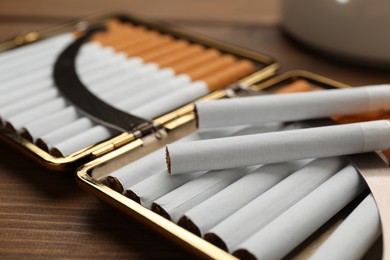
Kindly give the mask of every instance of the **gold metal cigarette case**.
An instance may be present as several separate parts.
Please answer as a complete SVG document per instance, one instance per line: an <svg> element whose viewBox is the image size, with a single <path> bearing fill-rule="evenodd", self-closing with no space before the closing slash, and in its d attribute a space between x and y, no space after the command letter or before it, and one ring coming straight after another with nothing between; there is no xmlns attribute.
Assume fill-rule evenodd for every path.
<svg viewBox="0 0 390 260"><path fill-rule="evenodd" d="M148 209L111 188L113 183L109 184L106 179L107 174L148 154L167 144L191 133L196 130L195 121L194 107L191 103L153 119L153 123L162 126L158 131L144 136L140 136L131 132L124 132L108 140L88 147L64 157L56 157L43 150L32 142L15 133L11 133L4 128L0 128L0 137L2 141L7 143L45 167L58 171L77 171L77 182L82 188L165 236L179 245L203 258L224 259L234 258L233 256ZM274 92L293 81L303 79L320 88L347 88L346 84L305 71L296 70L276 75L279 65L271 57L189 32L161 23L134 16L118 14L103 15L88 17L41 32L31 32L0 44L0 48L3 52L66 32L75 32L82 31L89 27L103 24L108 20L114 18L137 25L141 25L178 38L185 39L191 42L218 49L222 52L252 61L257 66L257 71L251 75L241 79L237 85L213 92L201 98L201 100L213 100L235 96L268 93ZM310 254L313 246L297 249L297 254L303 256ZM342 214L335 217L326 229L333 229L336 224L342 216ZM319 234L313 239L312 246L323 240L325 235Z"/></svg>
<svg viewBox="0 0 390 260"><path fill-rule="evenodd" d="M250 85L275 73L279 66L271 57L212 39L204 36L198 35L161 23L152 21L138 17L118 14L107 14L109 15L94 16L74 21L55 28L40 32L31 32L17 37L5 42L0 45L0 51L5 51L54 36L60 33L82 31L88 27L95 26L105 23L107 20L115 18L136 25L141 25L175 37L181 39L185 39L193 43L197 43L207 47L215 48L224 53L228 53L240 58L248 59L254 62L257 67L257 71L251 75L241 80L242 83ZM132 142L137 138L131 133L125 133L118 135L111 139L101 143L83 149L64 157L57 157L48 153L31 143L16 135L8 133L0 128L2 139L28 155L39 163L51 169L58 170L71 170L80 165L124 145ZM185 113L191 106L181 109L174 114L163 116L154 120L160 124L165 124L172 121L172 117L180 116L176 113ZM215 99L224 95L223 91L211 94L203 99Z"/></svg>

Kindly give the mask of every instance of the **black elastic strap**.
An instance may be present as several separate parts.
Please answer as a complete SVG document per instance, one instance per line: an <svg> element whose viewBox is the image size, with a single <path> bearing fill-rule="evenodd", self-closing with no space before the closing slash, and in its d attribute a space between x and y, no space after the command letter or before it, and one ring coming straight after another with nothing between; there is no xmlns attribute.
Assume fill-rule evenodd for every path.
<svg viewBox="0 0 390 260"><path fill-rule="evenodd" d="M95 121L108 127L123 131L133 132L152 124L152 122L135 116L115 108L97 97L87 89L87 88L80 80L76 72L75 63L77 54L82 45L95 33L106 30L104 27L97 27L88 30L84 35L73 42L63 51L55 63L53 76L56 85L65 98L79 110L83 114Z"/></svg>

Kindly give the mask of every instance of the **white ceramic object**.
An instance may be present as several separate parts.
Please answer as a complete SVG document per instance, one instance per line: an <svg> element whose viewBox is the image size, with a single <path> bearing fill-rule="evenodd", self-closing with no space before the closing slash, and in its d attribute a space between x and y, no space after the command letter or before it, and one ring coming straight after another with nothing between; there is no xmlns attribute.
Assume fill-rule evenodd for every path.
<svg viewBox="0 0 390 260"><path fill-rule="evenodd" d="M319 0L315 1L309 0L283 0L282 13L283 26L285 31L297 40L317 49L332 54L337 58L350 60L364 64L390 68L390 35L389 31L390 25L390 1L384 0Z"/></svg>

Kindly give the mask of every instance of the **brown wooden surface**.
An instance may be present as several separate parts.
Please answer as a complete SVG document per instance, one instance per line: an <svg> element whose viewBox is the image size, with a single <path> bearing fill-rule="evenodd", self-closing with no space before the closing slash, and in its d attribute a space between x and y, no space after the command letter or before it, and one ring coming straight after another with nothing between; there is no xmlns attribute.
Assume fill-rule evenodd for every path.
<svg viewBox="0 0 390 260"><path fill-rule="evenodd" d="M0 144L0 218L0 258L143 258L183 258L189 256L147 229L79 189L74 180L74 176L64 176L43 169L5 145ZM118 10L137 13L176 24L183 27L274 56L283 66L283 70L300 68L315 72L355 85L390 82L390 73L364 69L327 60L293 44L282 35L280 30L279 1L271 0L249 0L187 1L171 0L129 1L123 0L101 1L80 1L74 0L60 1L38 0L0 1L0 41L21 33L44 28L79 17L98 12Z"/></svg>

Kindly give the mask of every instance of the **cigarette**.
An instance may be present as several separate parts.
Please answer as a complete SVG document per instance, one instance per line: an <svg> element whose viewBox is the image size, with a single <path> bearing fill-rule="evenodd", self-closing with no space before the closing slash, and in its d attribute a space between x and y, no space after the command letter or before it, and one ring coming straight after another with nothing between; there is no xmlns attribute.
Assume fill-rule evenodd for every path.
<svg viewBox="0 0 390 260"><path fill-rule="evenodd" d="M143 77L133 81L125 85L113 90L108 93L104 94L104 99L110 103L114 103L117 101L125 99L128 96L138 92L144 92L142 91L151 87L149 86L157 85L157 86L165 82L170 80L174 77L174 73L171 69L167 68L167 69L158 70L154 73L150 73L147 77Z"/></svg>
<svg viewBox="0 0 390 260"><path fill-rule="evenodd" d="M53 145L55 145L52 143L48 145L49 142L47 141L42 141L46 138L41 138L40 142L39 140L40 145L46 148L47 146L47 149ZM104 132L98 132L102 134L103 135L99 138L100 140L100 141L105 139L107 138L107 134ZM167 73L167 71L162 72L165 73L164 75L170 75L173 73ZM61 148L58 148L63 146L61 146L57 147L54 147L58 150ZM67 137L67 135L64 135L64 137ZM56 154L59 154L57 150ZM57 142L61 140L56 140ZM145 75L147 74L145 73L144 73ZM163 75L164 74L160 73L161 74ZM161 78L162 77L158 78L161 79ZM74 149L73 151L75 151ZM67 153L69 153L68 151Z"/></svg>
<svg viewBox="0 0 390 260"><path fill-rule="evenodd" d="M29 93L33 93L34 90L39 91L49 87L53 87L54 83L51 77L52 70L52 66L48 66L36 71L32 71L7 80L1 81L0 91L7 94L1 97L0 103L4 105L3 100L7 101L12 99L19 95L23 97ZM84 61L88 63L88 60ZM8 96L10 97L8 100Z"/></svg>
<svg viewBox="0 0 390 260"><path fill-rule="evenodd" d="M230 56L225 56L224 58L218 61L211 66L211 68L215 67L215 69L216 69L224 65L229 64L235 60ZM170 103L170 108L168 109L164 109L164 111L169 111L183 104L183 102L179 104L172 103L168 102ZM192 98L190 98L188 102L193 100L208 93L209 92L201 91L201 94L194 95ZM155 55L160 52L157 50L150 50L143 54L144 55ZM204 74L206 73L210 73L210 69L209 67L205 69L203 68L200 69L201 72L198 71L198 75ZM161 49L165 49L167 48L173 48L171 47L178 43L176 42L172 42L174 43L166 43L169 44ZM149 117L153 117L159 115L164 112L160 112L158 115L154 110L151 114L147 114ZM140 108L141 112L136 111L137 114L138 112L140 116L141 115L145 114L141 111L145 108ZM121 93L117 94L122 98L123 97L122 93ZM114 95L112 92L109 96ZM188 43L184 42L184 46ZM103 98L106 100L110 100L111 99L107 99ZM119 88L117 91L120 92Z"/></svg>
<svg viewBox="0 0 390 260"><path fill-rule="evenodd" d="M184 88L178 89L170 93L166 93L166 94L143 105L138 107L131 110L130 113L141 117L152 119L177 108L205 95L209 93L209 90L205 82L200 81L195 81L188 86Z"/></svg>
<svg viewBox="0 0 390 260"><path fill-rule="evenodd" d="M167 44L167 45L157 49L149 51L150 52L145 53L141 56L145 63L146 62L152 62L162 57L170 56L176 52L185 49L189 48L189 42L182 40L179 40L175 41L171 44Z"/></svg>
<svg viewBox="0 0 390 260"><path fill-rule="evenodd" d="M226 87L249 75L255 71L254 65L249 61L243 60L241 61L215 73L214 75L209 75L203 79L207 84L210 92Z"/></svg>
<svg viewBox="0 0 390 260"><path fill-rule="evenodd" d="M52 71L53 70L52 66L47 66L37 70L35 70L24 73L13 78L7 79L1 82L0 91L2 92L25 91L31 88L37 87L48 86L52 86L54 85L53 81L51 77ZM88 63L90 60L83 60L83 63Z"/></svg>
<svg viewBox="0 0 390 260"><path fill-rule="evenodd" d="M163 158L164 150L160 149L131 163L111 173L106 177L110 187L117 191L121 193L125 190L164 169L164 164L165 162Z"/></svg>
<svg viewBox="0 0 390 260"><path fill-rule="evenodd" d="M184 61L191 60L191 59L203 54L205 51L203 46L194 44L187 48L179 51L176 51L174 56L170 55L165 56L157 59L153 61L156 63L161 67L174 66L174 64Z"/></svg>
<svg viewBox="0 0 390 260"><path fill-rule="evenodd" d="M30 54L39 53L40 53L47 50L47 48L62 42L69 42L73 40L74 38L72 34L70 33L66 33L62 34L45 39L23 46L17 48L9 51L0 53L0 61L2 64L6 64L13 61L23 57L29 56Z"/></svg>
<svg viewBox="0 0 390 260"><path fill-rule="evenodd" d="M8 118L5 123L7 129L13 132L20 132L21 128L27 123L38 119L46 115L49 115L65 108L67 104L65 100L61 97L54 99L32 108L14 115Z"/></svg>
<svg viewBox="0 0 390 260"><path fill-rule="evenodd" d="M135 29L119 32L114 33L116 34L111 34L109 38L106 38L98 40L99 43L104 46L109 46L113 47L116 51L122 51L126 49L141 43L144 42L152 41L157 38L161 37L160 33L156 31L148 30L143 27L136 27Z"/></svg>
<svg viewBox="0 0 390 260"><path fill-rule="evenodd" d="M100 90L99 87L107 83L110 84L110 82L125 77L130 79L132 76L137 74L140 69L148 66L142 64L142 60L136 58L130 59L123 59L119 56L113 53L112 53L111 57L109 57L100 62L99 66L93 69L86 69L80 66L79 76L82 82L87 85L87 88ZM96 73L96 70L100 72L105 70L105 67L110 67L110 69L103 73Z"/></svg>
<svg viewBox="0 0 390 260"><path fill-rule="evenodd" d="M35 84L27 88L20 89L18 88L1 95L0 98L0 107L25 98L34 94L38 92L42 92L52 87L52 82L51 80L47 80L43 82L41 83L43 84Z"/></svg>
<svg viewBox="0 0 390 260"><path fill-rule="evenodd" d="M210 49L205 51L202 55L198 55L198 56L191 59L184 60L181 62L175 65L171 66L175 71L178 74L185 73L190 70L196 68L196 67L201 65L206 64L211 61L221 57L221 56L220 52L214 49Z"/></svg>
<svg viewBox="0 0 390 260"><path fill-rule="evenodd" d="M159 87L166 88L166 92L175 92L181 87L189 88L181 93L185 102L173 103L161 108L163 112L152 111L140 112L141 115L153 117L178 107L208 93L204 82L190 82L190 78L186 74L174 78L172 69L159 70L155 68L156 76L146 72L147 68L141 73L133 73L134 69L146 67L151 68L141 62L149 61L186 68L183 72L193 72L196 77L202 77L236 62L232 56L219 54L216 50L207 50L202 46L189 43L183 40L174 40L170 35L162 35L155 31L149 31L142 27L126 26L113 21L109 26L109 32L98 35L94 37L95 42L91 42L83 46L76 61L76 68L83 82L90 86L90 90L94 92L100 97L116 105L123 104L128 95L135 92L139 93L139 99L144 101L153 100L159 96L155 93L163 94ZM16 89L17 92L7 95L3 98L5 106L0 115L9 129L20 132L24 136L46 150L50 150L57 156L68 155L89 145L92 141L100 142L110 137L112 133L103 127L94 127L91 121L78 115L74 109L66 107L64 100L57 97L59 93L54 87L51 77L52 69L52 64L55 60L56 54L74 39L73 33L65 37L58 37L58 41L53 41L48 45L37 43L42 47L29 47L30 51L23 51L24 47L18 49L17 53L24 53L26 57L21 54L13 54L21 58L14 62L10 58L12 54L0 55L0 59L11 60L4 67L0 66L0 70L12 72L4 80L4 85L0 86L0 91ZM112 92L113 82L117 86L129 79L139 79L117 88ZM168 103L177 98L181 98L180 91L172 96L168 95ZM28 100L22 104L11 102L28 96ZM80 141L79 138L89 134L94 135ZM19 77L12 77L13 73L23 74ZM144 94L143 89L152 85ZM46 129L37 123L46 124ZM146 74L150 79L142 80ZM61 120L54 118L61 114ZM13 72L12 68L18 68L17 72ZM29 66L35 60L34 67ZM202 64L207 60L211 64ZM202 65L208 65L205 71ZM32 88L23 88L27 84ZM122 78L120 74L128 74ZM135 55L139 57L126 58ZM189 61L184 59L194 57ZM118 54L118 50L125 51ZM42 102L48 103L41 106ZM36 67L41 70L35 71ZM50 105L54 106L47 110ZM26 109L30 111L21 112ZM215 57L219 58L213 61Z"/></svg>
<svg viewBox="0 0 390 260"><path fill-rule="evenodd" d="M54 88L51 88L44 92L35 94L30 96L29 98L25 100L21 100L4 106L5 107L0 107L0 117L3 122L3 123L11 116L31 108L45 102L49 101L53 99L59 95L58 90Z"/></svg>
<svg viewBox="0 0 390 260"><path fill-rule="evenodd" d="M224 55L217 59L216 59L207 63L202 64L202 66L199 66L194 69L187 72L186 74L187 74L194 80L198 80L208 75L213 74L217 71L220 71L224 69L230 65L235 63L236 62L236 58L234 56L230 55Z"/></svg>
<svg viewBox="0 0 390 260"><path fill-rule="evenodd" d="M374 198L370 193L340 225L315 252L310 258L311 260L332 259L362 259L367 252L379 237L382 231L379 213Z"/></svg>
<svg viewBox="0 0 390 260"><path fill-rule="evenodd" d="M119 71L117 66L107 66L104 70L100 70L100 73L91 74L90 73L88 77L85 77L85 76L81 78L83 83L84 83L88 86L92 85L96 82L98 82L112 76ZM115 64L115 60L114 62L109 63L106 65L113 65ZM136 60L132 60L135 64L138 63ZM124 59L121 59L119 56L119 60L124 61Z"/></svg>
<svg viewBox="0 0 390 260"><path fill-rule="evenodd" d="M162 95L161 97L155 99L151 98L158 95L151 93L150 101L141 106L137 108L129 103L130 108L135 107L130 112L135 115L147 118L154 118L160 115L168 112L174 109L190 102L203 96L208 94L209 92L227 86L224 84L229 84L235 82L239 77L240 79L243 75L247 75L247 63L239 63L239 66L230 67L231 71L228 69L227 71L229 75L233 75L233 77L228 78L225 73L221 73L222 77L218 77L219 81L214 81L214 82L209 79L211 85L207 85L201 81L194 82L187 86L179 89L173 88L172 91L174 92L166 91L166 95ZM238 68L243 64L245 64L246 72L242 73L242 71ZM119 93L118 97L122 98L125 94ZM220 79L223 77L227 77L227 82ZM108 95L114 95L113 93ZM116 91L120 91L119 89Z"/></svg>
<svg viewBox="0 0 390 260"><path fill-rule="evenodd" d="M127 40L130 42L139 35L143 35L148 32L147 31L144 27L126 26L128 27L124 27L120 30L112 30L110 29L106 32L100 33L91 38L92 41L96 41L100 43L102 45L113 45L113 43L120 42L124 42L122 41Z"/></svg>
<svg viewBox="0 0 390 260"><path fill-rule="evenodd" d="M8 61L0 64L0 81L16 77L21 74L27 73L38 70L38 69L52 65L55 61L56 56L62 51L64 47L68 45L71 41L71 39L66 40L68 41L61 42L54 44L48 48L44 51L36 53L32 53L17 59Z"/></svg>
<svg viewBox="0 0 390 260"><path fill-rule="evenodd" d="M152 42L156 40L157 39L161 38L161 36L158 32L152 31L150 32L136 35L134 38L134 36L130 38L122 39L121 41L112 43L111 42L109 46L111 47L117 52L125 53L128 56L133 56L137 54L134 54L130 55L130 52L128 55L126 50L136 48L140 48L138 47L146 42Z"/></svg>
<svg viewBox="0 0 390 260"><path fill-rule="evenodd" d="M29 122L25 124L21 131L21 135L30 141L34 142L40 137L48 133L65 126L70 123L77 120L81 116L77 112L75 107L71 106L66 107L66 108L56 112L49 115L44 116L40 119Z"/></svg>
<svg viewBox="0 0 390 260"><path fill-rule="evenodd" d="M173 41L173 37L166 35L162 35L164 36L156 37L155 39L145 42L141 45L140 45L129 47L123 50L129 57L136 56L141 56L142 58L142 53L147 52L152 49L161 47L162 46Z"/></svg>
<svg viewBox="0 0 390 260"><path fill-rule="evenodd" d="M349 203L366 188L365 182L353 166L349 165L294 205L293 205L267 225L238 246L238 250L234 251L234 255L243 259L281 259L313 233L326 222Z"/></svg>
<svg viewBox="0 0 390 260"><path fill-rule="evenodd" d="M308 81L304 80L295 80L295 81L286 86L283 87L274 92L276 94L284 94L301 92L305 92L317 90L319 89L311 85Z"/></svg>
<svg viewBox="0 0 390 260"><path fill-rule="evenodd" d="M272 163L309 158L320 158L324 157L360 153L386 149L390 147L390 126L388 120L378 120L369 122L312 128L292 130L279 132L256 134L256 135L222 138L214 140L207 140L197 141L186 144L172 144L167 146L167 165L168 171L172 174L177 174L195 171L210 170L241 167L251 165Z"/></svg>
<svg viewBox="0 0 390 260"><path fill-rule="evenodd" d="M213 171L202 175L184 184L172 191L154 201L151 208L155 212L177 223L180 217L187 211L198 205L198 204L214 195L241 177L249 173L253 169L249 167L245 167L243 168Z"/></svg>
<svg viewBox="0 0 390 260"><path fill-rule="evenodd" d="M136 161L120 169L109 174L106 180L114 186L110 187L116 187L118 192L123 192L123 190L129 189L133 186L149 177L162 171L165 169L165 160L164 158L165 150L166 149L162 148L148 155L143 157ZM180 139L175 142L185 142L197 140L204 139L216 138L226 136L233 134L242 128L235 128L231 129L223 129L204 131L198 131L192 134Z"/></svg>
<svg viewBox="0 0 390 260"><path fill-rule="evenodd" d="M44 69L33 73L21 75L19 77L11 79L1 82L0 89L1 92L4 93L21 87L25 87L28 86L28 88L45 84L49 85L53 85L54 84L52 79L48 78L50 73L52 71L48 69ZM42 81L46 82L44 83L40 82Z"/></svg>
<svg viewBox="0 0 390 260"><path fill-rule="evenodd" d="M97 93L103 92L108 90L107 84L109 86L111 86L111 91L114 86L110 84L118 84L115 86L121 86L120 83L129 83L125 80L129 80L130 82L142 73L147 72L151 73L157 70L156 69L155 66L147 66L143 65L138 61L134 59L124 64L118 64L108 63L103 65L112 67L107 73L103 73L99 76L96 76L96 73L101 71L103 69L101 68L91 71L78 73L82 82L86 85L88 89Z"/></svg>
<svg viewBox="0 0 390 260"><path fill-rule="evenodd" d="M20 131L22 126L26 123L33 120L45 115L50 115L50 113L57 112L61 108L65 108L65 104L64 100L58 100L58 98L50 102L49 100L47 104L40 105L31 107L32 109L25 111L18 112L15 116L13 111L9 113L11 113L11 117L7 119L5 118L2 120L6 120L7 128L13 131ZM47 92L52 92L57 93L57 91L54 87L50 86L51 81L38 81L42 84L37 84L31 87L19 89L17 88L8 95L3 96L4 100L9 103L9 99L26 96L26 92L28 95L33 90L37 92L35 96L39 95L46 96L43 90ZM85 74L86 75L93 73L94 72L90 72ZM51 104L54 107L50 107ZM62 120L60 117L58 120ZM40 94L38 93L43 92Z"/></svg>
<svg viewBox="0 0 390 260"><path fill-rule="evenodd" d="M97 143L106 140L114 134L110 130L105 127L98 125L91 128L86 131L81 132L55 145L50 149L50 153L58 157L62 157L67 156L82 149L93 145Z"/></svg>
<svg viewBox="0 0 390 260"><path fill-rule="evenodd" d="M144 206L150 209L153 201L162 196L182 185L195 178L205 173L203 172L193 172L185 175L169 176L165 169L159 172L142 181L131 187L124 192L125 196L130 198Z"/></svg>
<svg viewBox="0 0 390 260"><path fill-rule="evenodd" d="M117 106L123 110L128 111L149 102L154 102L152 101L159 98L159 97L171 92L176 91L177 89L189 87L191 80L187 75L179 75L168 81L164 84L157 87L152 87L143 91L139 93L134 93L134 95L127 97L119 102L118 102Z"/></svg>
<svg viewBox="0 0 390 260"><path fill-rule="evenodd" d="M219 223L237 211L285 178L293 172L303 167L308 162L304 160L296 161L284 163L265 165L254 170L218 193L183 214L183 216L179 219L178 224L183 227L199 236L202 236Z"/></svg>
<svg viewBox="0 0 390 260"><path fill-rule="evenodd" d="M102 50L105 54L99 57L94 57L94 55L80 55L79 64L76 60L76 70L79 75L87 74L91 74L92 71L96 71L101 70L104 74L104 76L91 75L87 78L82 78L84 83L89 83L89 81L93 82L95 81L104 80L107 75L116 71L118 67L123 69L130 64L135 65L142 63L139 59L133 58L135 59L126 59L126 57L122 55L108 52L109 51Z"/></svg>
<svg viewBox="0 0 390 260"><path fill-rule="evenodd" d="M323 118L335 115L344 115L390 109L390 89L389 85L381 85L377 86L363 87L339 90L316 91L304 93L294 93L287 95L273 95L219 100L211 102L202 102L196 103L196 109L198 117L198 124L200 128L229 126L238 125L258 124L273 121L285 121L304 120L316 118Z"/></svg>
<svg viewBox="0 0 390 260"><path fill-rule="evenodd" d="M146 207L150 208L153 201L175 189L193 179L203 174L205 172L193 172L185 175L169 176L164 168L162 170L142 181L128 188L124 193L125 195L143 205ZM222 137L226 135L234 135L245 132L250 133L253 131L259 131L259 128L251 128L247 129L243 128L232 128L234 129L217 130L198 133L200 138L218 138ZM184 139L177 143L187 143L192 139ZM262 129L264 130L268 129L263 127Z"/></svg>
<svg viewBox="0 0 390 260"><path fill-rule="evenodd" d="M147 75L154 73L158 71L158 67L154 64L146 64L141 66L132 68L129 72L125 73L119 73L117 76L104 79L99 82L97 82L90 86L88 86L91 91L98 95L101 93L112 90L127 84L131 84L135 80L137 80L142 77L147 77Z"/></svg>
<svg viewBox="0 0 390 260"><path fill-rule="evenodd" d="M346 160L340 157L333 157L331 158L317 159L313 161L306 166L290 175L249 203L210 229L204 236L205 239L227 251L232 252L244 241L255 233L263 228L292 205L304 197L346 165Z"/></svg>
<svg viewBox="0 0 390 260"><path fill-rule="evenodd" d="M146 36L156 35L160 34L156 31L151 31L144 27L138 26L136 27L130 28L126 28L126 30L124 30L113 33L109 39L102 39L104 40L99 42L103 45L113 46L118 47L116 46L121 46L125 47L126 43L130 45L142 38ZM119 43L119 45L116 44Z"/></svg>
<svg viewBox="0 0 390 260"><path fill-rule="evenodd" d="M34 140L40 136L33 132L36 131L39 133L47 133L48 131L53 130L62 125L63 122L70 123L69 119L70 120L74 121L77 119L76 114L74 107L71 111L64 109L70 112L65 112L59 111L57 119L50 115L51 112L56 112L53 107L48 114L49 118L43 121L41 120L37 120L42 124L35 124L35 126L33 121L32 124L32 129L29 130L30 126L25 126L23 131L25 136L27 136L30 140ZM32 117L26 116L32 113L27 111L25 116L23 112L22 112L20 116L25 118L26 120ZM86 76L96 72L91 71L82 75ZM30 88L26 88L21 92L29 92ZM18 127L22 127L21 122L22 121L16 120L19 121ZM22 122L26 124L26 121ZM12 122L11 118L9 121ZM15 124L15 122L12 123Z"/></svg>
<svg viewBox="0 0 390 260"><path fill-rule="evenodd" d="M93 125L92 121L84 117L70 123L63 127L59 128L44 135L38 138L36 144L41 148L46 151L49 151L50 148L59 143L65 140L70 136L73 136L78 134L86 130L91 128Z"/></svg>
<svg viewBox="0 0 390 260"><path fill-rule="evenodd" d="M87 43L81 47L75 61L76 63L76 70L82 64L88 67L93 67L101 62L105 62L105 59L110 58L112 58L109 56L113 56L126 57L126 55L122 53L118 52L114 52L116 51L111 47L107 46L101 46L100 44L96 43Z"/></svg>

